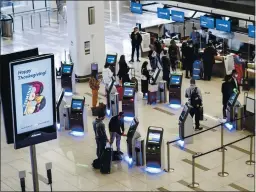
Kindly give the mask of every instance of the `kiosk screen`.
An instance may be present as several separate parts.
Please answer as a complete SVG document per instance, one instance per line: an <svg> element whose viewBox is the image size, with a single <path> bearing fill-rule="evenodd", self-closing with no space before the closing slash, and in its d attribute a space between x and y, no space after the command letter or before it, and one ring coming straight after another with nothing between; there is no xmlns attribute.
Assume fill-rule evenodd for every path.
<svg viewBox="0 0 256 192"><path fill-rule="evenodd" d="M170 80L170 84L173 85L179 85L181 81L181 76L177 75L172 75Z"/></svg>
<svg viewBox="0 0 256 192"><path fill-rule="evenodd" d="M132 138L137 128L138 123L134 120L133 120L128 131L127 136L127 137Z"/></svg>
<svg viewBox="0 0 256 192"><path fill-rule="evenodd" d="M180 121L183 121L188 110L188 106L186 105L185 105L181 114L179 118Z"/></svg>
<svg viewBox="0 0 256 192"><path fill-rule="evenodd" d="M81 100L72 100L72 105L71 106L72 110L78 111L82 111L83 106L83 102L85 101Z"/></svg>
<svg viewBox="0 0 256 192"><path fill-rule="evenodd" d="M114 64L116 60L116 56L114 55L107 55L107 63L110 64Z"/></svg>
<svg viewBox="0 0 256 192"><path fill-rule="evenodd" d="M62 73L65 74L71 74L72 66L73 65L62 65Z"/></svg>
<svg viewBox="0 0 256 192"><path fill-rule="evenodd" d="M125 87L124 90L124 96L129 97L133 97L134 92L134 88L130 87Z"/></svg>
<svg viewBox="0 0 256 192"><path fill-rule="evenodd" d="M156 133L150 132L148 136L148 142L155 143L159 143L160 141L160 133Z"/></svg>

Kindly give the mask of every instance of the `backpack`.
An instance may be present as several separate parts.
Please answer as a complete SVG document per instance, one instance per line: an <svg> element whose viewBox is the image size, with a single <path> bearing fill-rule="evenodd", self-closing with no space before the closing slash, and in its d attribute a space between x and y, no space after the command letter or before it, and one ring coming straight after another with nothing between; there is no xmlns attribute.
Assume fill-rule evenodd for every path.
<svg viewBox="0 0 256 192"><path fill-rule="evenodd" d="M190 98L192 107L197 108L201 106L202 105L202 101L198 93L197 88L198 87L196 87L191 94L191 97Z"/></svg>

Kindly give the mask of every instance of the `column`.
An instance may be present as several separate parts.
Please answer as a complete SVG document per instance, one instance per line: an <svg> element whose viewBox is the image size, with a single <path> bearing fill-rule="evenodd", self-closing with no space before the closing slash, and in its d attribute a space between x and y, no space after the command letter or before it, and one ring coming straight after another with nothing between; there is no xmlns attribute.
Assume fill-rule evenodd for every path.
<svg viewBox="0 0 256 192"><path fill-rule="evenodd" d="M82 78L90 75L91 71L91 63L95 62L98 63L99 71L102 70L105 63L105 46L104 23L104 1L84 1L67 1L67 24L68 32L69 50L72 60L74 64L74 71L77 76ZM92 19L89 21L95 21L92 25L88 22L90 17Z"/></svg>

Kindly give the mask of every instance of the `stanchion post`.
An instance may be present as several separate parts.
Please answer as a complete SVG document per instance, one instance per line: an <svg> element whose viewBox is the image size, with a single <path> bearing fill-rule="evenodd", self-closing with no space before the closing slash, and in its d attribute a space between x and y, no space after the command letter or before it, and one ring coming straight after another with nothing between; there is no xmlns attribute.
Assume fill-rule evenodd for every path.
<svg viewBox="0 0 256 192"><path fill-rule="evenodd" d="M221 124L221 147L223 147L224 143L224 126L225 125ZM219 150L217 151L222 152L222 148ZM224 146L224 150L228 150L225 148Z"/></svg>
<svg viewBox="0 0 256 192"><path fill-rule="evenodd" d="M250 159L246 161L246 164L249 165L254 165L255 163L256 162L252 159L253 153L253 140L254 136L252 135L250 138Z"/></svg>
<svg viewBox="0 0 256 192"><path fill-rule="evenodd" d="M41 20L41 13L39 13L39 17L40 27L42 27Z"/></svg>
<svg viewBox="0 0 256 192"><path fill-rule="evenodd" d="M188 185L188 187L193 188L199 187L199 183L196 183L195 180L195 158L193 154L192 159L192 183Z"/></svg>
<svg viewBox="0 0 256 192"><path fill-rule="evenodd" d="M23 16L21 16L22 27L22 31L24 31Z"/></svg>
<svg viewBox="0 0 256 192"><path fill-rule="evenodd" d="M59 14L58 10L56 11L57 15L57 24L59 24Z"/></svg>
<svg viewBox="0 0 256 192"><path fill-rule="evenodd" d="M222 171L217 174L221 177L226 177L230 174L226 172L225 171L225 148L222 146L221 150L222 148Z"/></svg>
<svg viewBox="0 0 256 192"><path fill-rule="evenodd" d="M33 185L34 192L39 192L39 188L38 175L37 166L36 151L35 145L31 145L30 148L31 164L32 171Z"/></svg>
<svg viewBox="0 0 256 192"><path fill-rule="evenodd" d="M50 25L50 11L48 9L47 13L48 11L48 15L49 27Z"/></svg>
<svg viewBox="0 0 256 192"><path fill-rule="evenodd" d="M32 14L31 17L31 29L33 29L33 23Z"/></svg>
<svg viewBox="0 0 256 192"><path fill-rule="evenodd" d="M170 168L170 145L171 144L167 143L167 167L168 165L167 170L168 168L167 172L172 172L175 170L172 168Z"/></svg>

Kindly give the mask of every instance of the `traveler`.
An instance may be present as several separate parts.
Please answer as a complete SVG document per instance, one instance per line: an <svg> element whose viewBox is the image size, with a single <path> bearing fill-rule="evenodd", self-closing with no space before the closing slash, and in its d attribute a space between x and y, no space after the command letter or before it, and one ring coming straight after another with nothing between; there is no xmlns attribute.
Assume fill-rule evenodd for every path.
<svg viewBox="0 0 256 192"><path fill-rule="evenodd" d="M89 81L89 85L92 91L92 107L96 107L98 100L98 91L100 87L100 81L98 80L92 75Z"/></svg>
<svg viewBox="0 0 256 192"><path fill-rule="evenodd" d="M232 87L230 82L231 78L229 75L226 75L224 79L224 83L223 81L221 90L222 92L222 96L223 112L223 120L225 120L227 118L226 111L228 101L231 96L233 91L232 92Z"/></svg>
<svg viewBox="0 0 256 192"><path fill-rule="evenodd" d="M184 64L185 62L186 76L184 77L188 78L192 77L193 75L193 63L195 59L195 56L193 50L193 45L192 41L188 41L188 46L185 46L183 50ZM190 77L189 76L188 74L190 73Z"/></svg>
<svg viewBox="0 0 256 192"><path fill-rule="evenodd" d="M192 116L192 119L195 115L195 126L196 124L195 131L203 130L202 129L202 127L200 127L200 109L202 106L202 99L201 90L197 87L196 86L195 81L196 80L192 79L190 81L190 87L186 89L185 97L189 99L188 100L190 104L192 107L190 111L190 115Z"/></svg>
<svg viewBox="0 0 256 192"><path fill-rule="evenodd" d="M140 35L138 27L134 27L134 31L131 34L130 39L131 37L132 51L131 58L130 62L134 62L134 53L136 49L137 57L137 62L140 62L139 57L139 51L142 40L142 36Z"/></svg>
<svg viewBox="0 0 256 192"><path fill-rule="evenodd" d="M167 56L167 52L166 50L162 51L164 52L164 54L162 58L163 72L163 80L167 82L167 89L169 89L170 74L171 70L170 72L171 63L170 60Z"/></svg>
<svg viewBox="0 0 256 192"><path fill-rule="evenodd" d="M194 52L197 56L198 53L200 41L200 33L198 32L196 27L193 27L192 30L193 30L190 35L190 39L191 39L193 43Z"/></svg>
<svg viewBox="0 0 256 192"><path fill-rule="evenodd" d="M217 52L215 48L214 48L212 43L208 43L208 44L204 51L203 56L204 72L204 80L208 80L209 81L211 80L212 72L213 65L215 64L215 57L217 54Z"/></svg>
<svg viewBox="0 0 256 192"><path fill-rule="evenodd" d="M171 63L172 71L176 71L176 63L179 57L179 49L174 40L171 40L171 43L168 50L169 56Z"/></svg>
<svg viewBox="0 0 256 192"><path fill-rule="evenodd" d="M130 79L129 74L128 74L130 69L127 64L125 60L125 56L123 55L120 56L119 65L119 70L117 75L119 78L119 79L122 83L123 85L126 82L130 82Z"/></svg>
<svg viewBox="0 0 256 192"><path fill-rule="evenodd" d="M105 118L105 114L103 110L99 112L98 116L93 123L93 127L95 134L96 143L97 147L96 153L98 158L100 158L105 148L107 142L109 142L109 141L106 134L105 125L103 122L104 118Z"/></svg>
<svg viewBox="0 0 256 192"><path fill-rule="evenodd" d="M237 91L241 92L240 91L240 88L238 83L237 80L238 74L236 70L235 69L233 70L232 71L231 85L232 91L238 90Z"/></svg>
<svg viewBox="0 0 256 192"><path fill-rule="evenodd" d="M121 111L118 115L114 116L110 119L109 125L110 139L111 146L116 138L116 142L117 152L120 153L120 147L121 137L124 133L124 122L123 117L124 119L124 113L122 112Z"/></svg>
<svg viewBox="0 0 256 192"><path fill-rule="evenodd" d="M148 92L148 86L150 78L148 67L148 62L146 61L142 64L141 73L141 90L143 94L143 98L145 98L145 97Z"/></svg>
<svg viewBox="0 0 256 192"><path fill-rule="evenodd" d="M113 74L113 73L110 68L110 64L106 63L103 70L102 74L103 78L103 84L104 82L106 89L108 85L112 82Z"/></svg>

